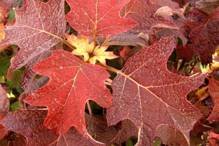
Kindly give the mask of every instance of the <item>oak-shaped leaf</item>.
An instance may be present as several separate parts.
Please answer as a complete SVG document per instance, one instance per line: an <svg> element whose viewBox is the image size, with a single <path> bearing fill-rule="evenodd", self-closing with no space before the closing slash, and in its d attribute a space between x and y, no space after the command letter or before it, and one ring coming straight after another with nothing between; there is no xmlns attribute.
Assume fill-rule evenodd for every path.
<svg viewBox="0 0 219 146"><path fill-rule="evenodd" d="M211 113L208 118L209 121L213 122L215 121L219 121L219 81L215 79L213 77L209 79L209 83L208 87L209 93L211 96L214 103L214 107Z"/></svg>
<svg viewBox="0 0 219 146"><path fill-rule="evenodd" d="M44 122L45 126L51 129L55 129L58 133L62 134L68 131L69 128L73 126L82 134L87 134L87 133L84 115L85 105L88 100L93 100L101 106L105 108L111 106L111 93L105 85L105 81L109 78L109 73L102 67L98 65L94 65L86 63L79 59L69 52L61 50L56 50L50 57L42 61L33 67L33 71L41 75L49 77L49 82L45 85L34 92L26 96L25 102L35 106L44 106L48 107L48 114Z"/></svg>
<svg viewBox="0 0 219 146"><path fill-rule="evenodd" d="M67 2L71 8L71 11L66 15L67 20L72 27L81 35L92 37L93 37L94 40L98 36L104 37L108 37L119 33L124 32L134 27L136 24L134 20L128 18L124 18L120 16L120 10L130 1L128 0L75 0L67 0Z"/></svg>
<svg viewBox="0 0 219 146"><path fill-rule="evenodd" d="M32 59L40 54L45 51L48 50L59 42L66 29L66 25L64 9L64 0L50 0L47 2L43 2L39 0L24 0L22 7L15 10L15 17L16 21L14 25L7 25L4 31L6 32L6 38L0 43L0 47L14 44L19 46L20 50L16 55L14 59L12 60L11 69L16 69L21 67L27 63Z"/></svg>
<svg viewBox="0 0 219 146"><path fill-rule="evenodd" d="M113 91L113 105L107 110L107 118L110 125L114 125L120 121L127 119L131 120L137 127L139 131L138 134L138 141L137 146L151 145L153 139L157 136L156 131L164 126L169 126L170 128L174 128L182 133L185 138L187 143L189 143L189 134L195 124L202 116L198 109L197 109L186 99L186 95L191 91L199 87L202 83L206 75L183 76L170 72L167 68L167 63L168 59L176 45L175 39L171 37L167 38L164 38L150 46L142 49L133 56L128 59L122 71L117 71L118 75L113 81L112 85Z"/></svg>
<svg viewBox="0 0 219 146"><path fill-rule="evenodd" d="M19 110L21 111L12 112L8 113L3 120L0 121L0 122L7 130L12 131L19 134L24 136L26 139L26 145L31 146L37 146L48 145L54 141L58 138L58 134L57 136L54 131L50 130L43 126L43 121L46 115L46 111L40 110Z"/></svg>

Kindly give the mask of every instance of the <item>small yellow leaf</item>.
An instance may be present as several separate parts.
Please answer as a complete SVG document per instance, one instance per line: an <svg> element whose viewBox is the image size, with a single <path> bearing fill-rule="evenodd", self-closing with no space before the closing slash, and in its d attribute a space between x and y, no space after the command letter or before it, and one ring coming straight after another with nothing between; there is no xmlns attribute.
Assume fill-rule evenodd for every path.
<svg viewBox="0 0 219 146"><path fill-rule="evenodd" d="M81 36L83 37L77 37L73 35L68 35L67 37L67 41L73 46L76 48L72 51L73 54L78 56L82 56L85 62L88 62L92 64L96 64L98 62L104 65L106 65L106 59L114 59L118 57L112 53L114 52L109 51L106 51L108 47L109 46L95 46L95 43L93 42L89 42L88 38Z"/></svg>
<svg viewBox="0 0 219 146"><path fill-rule="evenodd" d="M110 51L106 51L107 49L107 47L103 46L99 47L101 46L98 47L98 46L94 49L93 53L93 57L90 58L89 61L91 64L96 64L98 60L101 64L106 65L106 59L108 59L108 60L117 58L119 56L114 55L114 53Z"/></svg>
<svg viewBox="0 0 219 146"><path fill-rule="evenodd" d="M89 40L87 38L83 37L81 37L79 38L73 35L68 35L67 37L67 41L73 46L76 48L71 52L75 55L79 56L83 56L84 60L84 61L88 61L89 59L89 53L93 51L94 45L94 43L89 43Z"/></svg>
<svg viewBox="0 0 219 146"><path fill-rule="evenodd" d="M200 64L200 68L202 73L210 73L211 71L209 64L206 65Z"/></svg>

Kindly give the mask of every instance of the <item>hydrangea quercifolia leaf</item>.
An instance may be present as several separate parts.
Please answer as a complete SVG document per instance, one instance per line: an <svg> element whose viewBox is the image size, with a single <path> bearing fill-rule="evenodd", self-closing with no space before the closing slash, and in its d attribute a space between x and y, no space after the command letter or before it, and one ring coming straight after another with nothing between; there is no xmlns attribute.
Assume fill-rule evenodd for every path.
<svg viewBox="0 0 219 146"><path fill-rule="evenodd" d="M111 93L106 87L104 82L108 79L109 75L107 71L102 67L98 65L94 65L85 63L81 60L73 55L69 52L61 50L56 50L50 57L37 64L33 69L37 73L41 75L48 76L50 79L48 83L44 86L26 97L25 102L35 106L44 106L48 107L48 114L44 122L45 126L51 129L55 129L58 133L62 134L68 131L71 126L73 126L82 134L87 133L86 128L84 115L85 105L88 100L93 100L103 107L109 107L111 104Z"/></svg>
<svg viewBox="0 0 219 146"><path fill-rule="evenodd" d="M29 61L43 52L49 49L55 45L60 41L58 37L63 35L65 31L66 27L65 15L64 10L64 0L50 0L47 2L43 2L39 0L24 0L22 7L16 10L16 21L14 25L6 26L5 30L6 34L6 38L0 43L0 47L14 44L19 46L20 50L12 61L11 68L16 69L21 67Z"/></svg>
<svg viewBox="0 0 219 146"><path fill-rule="evenodd" d="M94 140L87 136L86 138L84 134L83 136L77 132L78 131L73 128L72 128L66 133L62 135L58 135L52 130L50 130L43 126L43 122L46 115L47 111L37 109L39 110L23 110L17 111L13 113L9 113L1 122L1 124L3 124L5 128L18 134L20 134L26 138L26 141L13 141L14 145L39 146L49 146L47 145L56 146L81 145L98 146L102 146L104 145Z"/></svg>
<svg viewBox="0 0 219 146"><path fill-rule="evenodd" d="M199 87L202 83L206 75L197 75L189 77L178 75L167 70L167 62L176 44L174 38L164 38L147 48L142 49L133 56L128 59L122 71L118 72L118 76L114 80L112 85L113 91L113 105L108 110L107 118L110 125L113 125L125 119L129 119L139 128L138 141L137 146L141 146L150 145L155 137L156 129L165 125L178 129L184 136L189 143L189 133L192 129L194 125L201 117L201 113L186 100L186 95L191 91Z"/></svg>
<svg viewBox="0 0 219 146"><path fill-rule="evenodd" d="M45 128L42 123L46 114L46 111L34 110L20 110L22 111L17 111L13 113L12 112L8 113L4 119L0 122L7 130L15 132L24 136L25 136L26 140L26 145L31 146L37 146L48 145L58 138L58 135L57 135L51 130Z"/></svg>
<svg viewBox="0 0 219 146"><path fill-rule="evenodd" d="M71 8L71 11L66 15L67 20L72 27L82 35L96 38L98 36L106 37L126 31L130 29L135 26L135 21L127 18L122 18L120 15L120 11L124 6L126 4L130 1L128 0L67 0L67 2Z"/></svg>

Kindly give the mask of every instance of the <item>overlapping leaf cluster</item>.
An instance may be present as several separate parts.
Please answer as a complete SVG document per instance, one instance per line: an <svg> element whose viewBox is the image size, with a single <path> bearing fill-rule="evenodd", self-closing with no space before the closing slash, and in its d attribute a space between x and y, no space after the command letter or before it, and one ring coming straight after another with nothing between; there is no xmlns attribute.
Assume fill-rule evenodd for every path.
<svg viewBox="0 0 219 146"><path fill-rule="evenodd" d="M156 145L159 141L164 144L177 146L194 145L193 137L199 134L208 136L204 142L209 141L209 145L217 144L217 130L214 125L219 122L218 97L219 87L217 79L218 75L218 53L216 49L219 44L219 14L218 1L195 0L193 1L161 0L38 0L8 1L2 0L0 4L0 52L10 51L12 58L8 57L7 62L10 66L6 65L0 75L1 82L0 93L0 145L55 146L109 146L126 144L140 146ZM209 64L207 70L209 74L201 73L199 67L201 63ZM16 71L20 71L21 84L17 86L12 86L15 82ZM198 126L203 126L204 124L211 128L203 130L196 130ZM13 11L15 16L13 20L9 21L10 15ZM95 107L99 109L100 114L95 114ZM194 59L197 64L191 64ZM213 105L207 105L208 100ZM14 108L16 102L19 106Z"/></svg>

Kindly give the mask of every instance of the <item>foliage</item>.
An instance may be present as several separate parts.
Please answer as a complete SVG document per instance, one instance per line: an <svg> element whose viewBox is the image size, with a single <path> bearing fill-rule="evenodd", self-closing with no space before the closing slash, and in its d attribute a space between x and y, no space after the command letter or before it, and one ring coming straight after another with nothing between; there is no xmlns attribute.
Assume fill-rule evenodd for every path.
<svg viewBox="0 0 219 146"><path fill-rule="evenodd" d="M218 50L219 40L219 11L218 2L213 0L190 0L89 0L1 0L0 5L0 135L0 145L7 146L17 145L22 146L118 146L146 146L150 145L159 146L163 145L174 146L191 146L202 145L214 146L218 145L219 119L219 68L218 64L219 60Z"/></svg>

